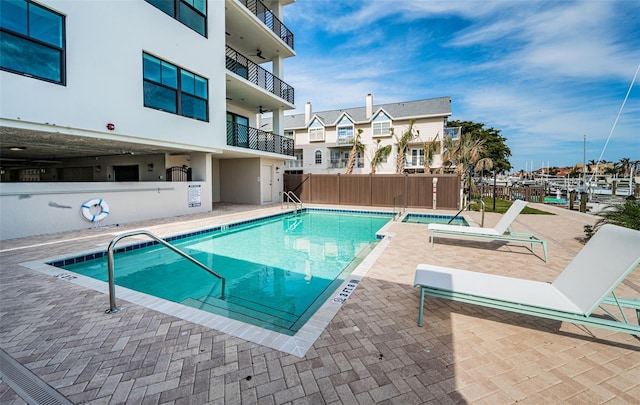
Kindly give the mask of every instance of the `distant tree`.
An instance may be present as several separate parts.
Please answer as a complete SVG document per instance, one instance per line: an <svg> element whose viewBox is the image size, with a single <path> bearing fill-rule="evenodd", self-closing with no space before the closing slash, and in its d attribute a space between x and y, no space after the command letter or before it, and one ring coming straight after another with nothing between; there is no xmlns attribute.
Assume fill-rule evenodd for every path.
<svg viewBox="0 0 640 405"><path fill-rule="evenodd" d="M363 154L365 149L365 145L360 141L361 137L362 129L358 129L357 134L352 140L352 147L350 152L346 169L345 174L352 174L353 168L355 164L356 156L357 158L358 153Z"/></svg>
<svg viewBox="0 0 640 405"><path fill-rule="evenodd" d="M396 139L397 142L396 145L398 153L396 163L396 173L399 174L403 173L404 170L406 153L408 149L410 143L419 136L419 131L414 128L415 120L411 120L409 126L405 132L399 137L394 134L392 129L392 133Z"/></svg>
<svg viewBox="0 0 640 405"><path fill-rule="evenodd" d="M621 158L618 163L619 164L619 168L618 175L621 177L625 177L629 175L631 171L631 168L632 164L631 159L627 158Z"/></svg>
<svg viewBox="0 0 640 405"><path fill-rule="evenodd" d="M493 163L493 168L498 173L503 174L510 171L512 167L509 161L511 154L510 148L506 144L507 139L500 135L500 131L493 128L485 128L484 124L468 121L463 121L453 120L448 122L448 127L461 127L461 134L470 134L473 139L484 140L483 147L483 151L480 158L489 158Z"/></svg>
<svg viewBox="0 0 640 405"><path fill-rule="evenodd" d="M371 174L375 174L377 169L387 158L390 154L392 150L392 145L380 146L381 140L377 138L376 143L376 148L373 155L371 159Z"/></svg>

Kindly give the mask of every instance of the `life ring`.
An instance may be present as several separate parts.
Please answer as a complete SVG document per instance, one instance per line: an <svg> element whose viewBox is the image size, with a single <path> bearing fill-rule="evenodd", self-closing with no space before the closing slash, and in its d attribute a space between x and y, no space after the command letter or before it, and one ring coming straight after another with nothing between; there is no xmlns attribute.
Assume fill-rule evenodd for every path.
<svg viewBox="0 0 640 405"><path fill-rule="evenodd" d="M100 199L93 199L88 201L81 206L81 213L83 217L87 220L91 222L98 222L104 219L108 216L109 212L109 206L104 200ZM94 207L98 207L99 211L95 216L90 210Z"/></svg>

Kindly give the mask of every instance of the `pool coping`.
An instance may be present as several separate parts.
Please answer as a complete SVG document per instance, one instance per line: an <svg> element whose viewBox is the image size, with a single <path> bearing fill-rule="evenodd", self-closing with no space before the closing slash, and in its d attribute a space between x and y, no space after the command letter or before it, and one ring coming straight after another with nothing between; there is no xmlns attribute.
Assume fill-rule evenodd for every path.
<svg viewBox="0 0 640 405"><path fill-rule="evenodd" d="M119 310L126 310L125 302L142 306L258 344L300 357L304 357L367 273L389 244L394 234L387 230L396 221L391 216L389 220L376 234L377 242L373 249L340 285L334 292L293 336L288 335L177 303L119 286L115 285L115 295L120 303ZM108 297L105 303L105 313L108 309L109 283L53 266L47 263L58 263L70 258L95 254L97 251L92 251L20 263L24 267L103 293ZM384 214L394 214L390 211L311 208L309 210ZM234 221L233 225L287 214L286 213L256 217L246 221ZM133 243L117 249L125 249L137 243ZM203 230L195 230L189 233L201 232Z"/></svg>

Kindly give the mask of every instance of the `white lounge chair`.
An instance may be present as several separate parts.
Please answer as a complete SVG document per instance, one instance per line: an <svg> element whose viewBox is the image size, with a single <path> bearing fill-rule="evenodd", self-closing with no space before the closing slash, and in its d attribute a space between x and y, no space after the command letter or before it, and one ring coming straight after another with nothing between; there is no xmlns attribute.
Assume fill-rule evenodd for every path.
<svg viewBox="0 0 640 405"><path fill-rule="evenodd" d="M538 238L532 234L511 232L508 229L516 218L528 203L522 200L515 200L494 228L475 227L443 224L429 224L428 229L431 231L430 240L431 247L433 248L436 234L497 240L501 240L513 242L522 242L529 243L532 253L534 244L541 244L543 248L545 262L548 262L548 258L546 241Z"/></svg>
<svg viewBox="0 0 640 405"><path fill-rule="evenodd" d="M423 264L417 266L413 285L421 289L418 325L422 326L424 298L427 295L551 319L599 327L640 336L640 326L629 323L622 308L632 308L636 310L637 320L640 324L640 299L621 299L615 295L614 290L640 263L640 231L607 224L601 227L597 232L552 283L535 281ZM604 304L617 306L622 314L622 320L617 318L601 305ZM593 311L600 306L612 319L592 315Z"/></svg>

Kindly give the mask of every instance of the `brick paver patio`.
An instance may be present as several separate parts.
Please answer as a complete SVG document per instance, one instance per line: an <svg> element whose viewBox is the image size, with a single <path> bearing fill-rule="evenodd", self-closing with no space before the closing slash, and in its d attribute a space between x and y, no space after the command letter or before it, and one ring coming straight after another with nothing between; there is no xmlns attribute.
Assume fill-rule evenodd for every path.
<svg viewBox="0 0 640 405"><path fill-rule="evenodd" d="M0 250L0 348L72 402L94 404L370 404L446 404L453 403L498 404L516 403L637 404L640 397L640 339L628 335L435 299L427 299L424 328L416 326L419 292L411 284L417 263L429 263L551 282L582 246L583 226L594 222L593 216L540 205L558 215L519 215L514 230L532 232L549 243L549 264L523 246L494 242L439 238L431 250L425 224L395 223L388 228L392 235L388 246L310 350L301 358L124 301L120 313L106 314L108 295L25 268L21 263L105 247L116 234L141 227L164 236L199 227L280 211L281 207L222 206L208 214L3 241ZM620 287L620 295L632 298L640 297L640 271L636 270ZM4 382L0 382L0 403L10 404L26 403ZM484 226L494 226L500 216L487 213ZM479 221L478 213L467 213L474 220Z"/></svg>

